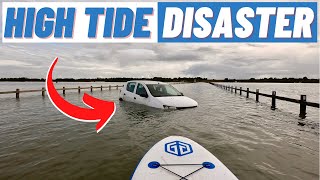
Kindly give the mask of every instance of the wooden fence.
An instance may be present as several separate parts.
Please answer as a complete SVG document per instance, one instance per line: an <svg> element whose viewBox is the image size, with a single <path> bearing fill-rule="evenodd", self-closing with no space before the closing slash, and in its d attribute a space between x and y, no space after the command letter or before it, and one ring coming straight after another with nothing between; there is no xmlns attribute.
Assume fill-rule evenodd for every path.
<svg viewBox="0 0 320 180"><path fill-rule="evenodd" d="M301 95L301 98L299 99L295 99L286 97L278 96L276 95L276 91L272 91L272 92L271 96L270 94L260 93L258 88L256 91L250 91L249 87L248 89L247 87L246 90L241 87L239 88L228 85L218 84L210 82L210 84L211 84L222 89L236 93L239 91L239 94L242 95L242 92L245 92L246 98L249 98L249 94L255 94L256 103L257 102L259 102L259 96L262 96L271 98L271 109L274 110L276 109L276 99L277 99L294 103L296 103L300 104L300 110L299 117L303 118L303 120L306 116L306 108L307 106L319 108L319 103L309 102L306 99L306 95Z"/></svg>
<svg viewBox="0 0 320 180"><path fill-rule="evenodd" d="M113 87L114 88L118 89L119 87L123 87L123 85L110 85L108 86L99 86L81 87L80 86L73 88L68 88L64 87L56 89L59 91L63 91L62 92L64 96L66 92L66 90L78 90L78 94L79 93L82 91L80 90L89 89L92 93L93 89L100 89L101 91L105 88L109 89L110 91ZM40 90L23 90L17 89L14 91L10 91L0 92L0 94L16 94L16 97L17 99L20 98L20 93L40 92L42 96L45 96L45 92L46 90L44 87Z"/></svg>
<svg viewBox="0 0 320 180"><path fill-rule="evenodd" d="M66 90L78 90L78 93L82 92L81 91L81 89L90 89L91 93L93 90L94 89L100 89L102 92L103 88L108 88L110 91L113 87L114 88L118 89L119 87L123 87L123 85L110 85L108 86L100 86L80 87L80 86L73 88L68 88L64 87L56 89L59 91L63 91L61 92L65 95ZM17 100L20 96L20 93L40 92L42 96L45 96L45 92L46 90L43 86L41 90L23 90L17 89L14 91L10 91L0 92L0 96L2 94L16 94L16 96ZM186 82L184 82L176 82L172 84L182 84Z"/></svg>

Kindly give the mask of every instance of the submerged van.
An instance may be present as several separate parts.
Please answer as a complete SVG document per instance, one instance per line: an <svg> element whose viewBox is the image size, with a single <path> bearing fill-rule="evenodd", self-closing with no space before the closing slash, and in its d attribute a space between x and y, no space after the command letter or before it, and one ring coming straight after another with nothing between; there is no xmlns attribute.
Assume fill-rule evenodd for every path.
<svg viewBox="0 0 320 180"><path fill-rule="evenodd" d="M152 107L156 108L167 109L178 109L198 107L198 103L194 100L190 98L185 96L175 88L171 85L166 83L155 81L128 81L123 87L120 91L119 98L120 101L127 101Z"/></svg>

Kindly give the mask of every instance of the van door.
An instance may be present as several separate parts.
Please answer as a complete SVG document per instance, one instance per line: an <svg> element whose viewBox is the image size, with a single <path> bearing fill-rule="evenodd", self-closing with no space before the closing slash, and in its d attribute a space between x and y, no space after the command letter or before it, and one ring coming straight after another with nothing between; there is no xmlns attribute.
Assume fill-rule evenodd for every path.
<svg viewBox="0 0 320 180"><path fill-rule="evenodd" d="M134 95L136 84L136 82L128 82L126 88L125 92L124 93L123 98L125 101L134 102L134 98L135 94Z"/></svg>
<svg viewBox="0 0 320 180"><path fill-rule="evenodd" d="M133 99L137 101L135 102L141 104L145 105L148 105L150 100L150 97L143 84L138 83L136 89L136 93L134 98L136 99Z"/></svg>

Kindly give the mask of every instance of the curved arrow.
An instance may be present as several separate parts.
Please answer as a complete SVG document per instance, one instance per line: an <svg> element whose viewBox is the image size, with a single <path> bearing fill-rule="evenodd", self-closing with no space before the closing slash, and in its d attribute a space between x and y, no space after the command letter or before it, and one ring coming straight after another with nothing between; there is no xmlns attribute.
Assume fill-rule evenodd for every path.
<svg viewBox="0 0 320 180"><path fill-rule="evenodd" d="M60 112L73 119L78 121L87 122L98 122L96 125L96 129L97 133L102 130L105 125L107 124L114 114L116 110L115 102L104 101L91 96L84 92L83 99L83 103L90 108L84 108L76 106L70 103L60 96L54 86L52 78L53 69L58 61L58 58L55 58L48 71L46 81L46 85L47 93L52 103Z"/></svg>

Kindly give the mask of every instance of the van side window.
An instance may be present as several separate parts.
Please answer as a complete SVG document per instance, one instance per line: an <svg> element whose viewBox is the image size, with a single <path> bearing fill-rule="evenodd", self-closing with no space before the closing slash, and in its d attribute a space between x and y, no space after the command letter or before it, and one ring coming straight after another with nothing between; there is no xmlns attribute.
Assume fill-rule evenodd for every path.
<svg viewBox="0 0 320 180"><path fill-rule="evenodd" d="M135 88L136 83L134 82L131 82L127 83L127 85L126 90L133 93Z"/></svg>
<svg viewBox="0 0 320 180"><path fill-rule="evenodd" d="M143 85L139 83L136 90L136 94L141 95L147 94L146 90Z"/></svg>

